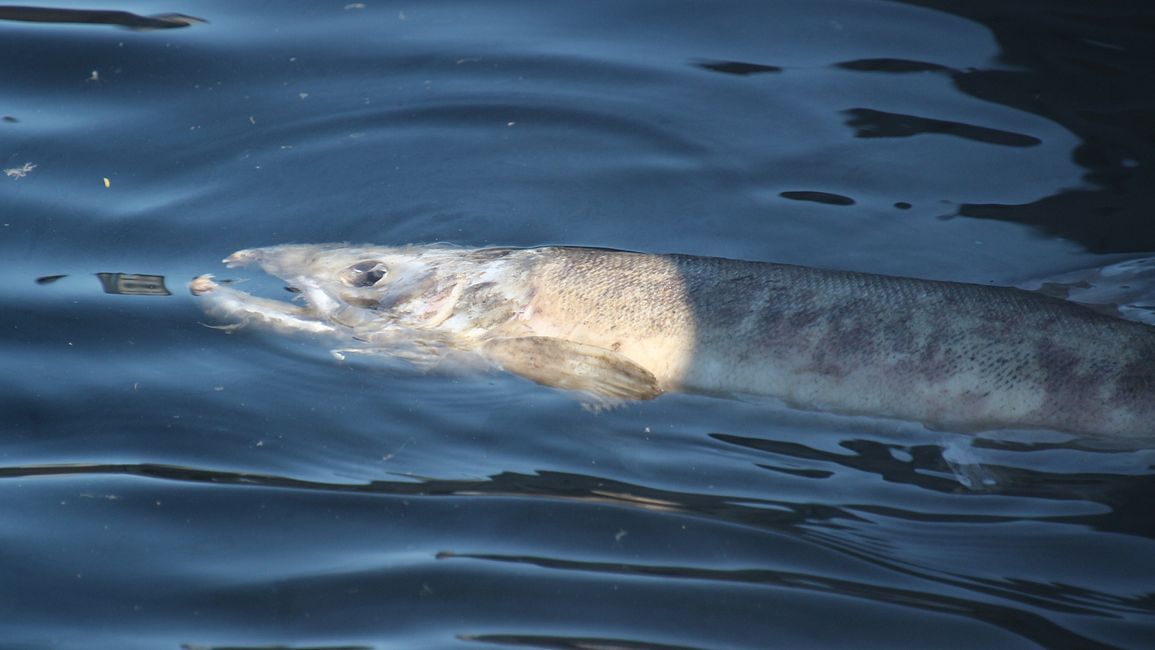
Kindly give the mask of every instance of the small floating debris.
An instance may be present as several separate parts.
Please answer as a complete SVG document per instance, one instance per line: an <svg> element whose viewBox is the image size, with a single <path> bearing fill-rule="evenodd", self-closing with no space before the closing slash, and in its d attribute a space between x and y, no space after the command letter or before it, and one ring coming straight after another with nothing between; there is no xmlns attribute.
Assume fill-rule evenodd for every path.
<svg viewBox="0 0 1155 650"><path fill-rule="evenodd" d="M4 173L7 177L15 179L23 178L36 168L36 164L30 162L26 162L22 166L4 169Z"/></svg>

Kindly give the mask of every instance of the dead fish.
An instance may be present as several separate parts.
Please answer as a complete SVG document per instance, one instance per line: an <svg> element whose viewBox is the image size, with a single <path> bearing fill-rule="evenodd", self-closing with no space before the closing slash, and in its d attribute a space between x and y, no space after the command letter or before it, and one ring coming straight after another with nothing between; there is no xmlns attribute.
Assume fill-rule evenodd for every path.
<svg viewBox="0 0 1155 650"><path fill-rule="evenodd" d="M392 247L322 244L276 246L238 251L223 261L231 267L255 264L299 291L300 305L257 297L200 276L189 287L210 312L238 324L254 322L282 332L301 331L333 336L352 350L397 355L419 364L434 363L452 353L469 355L542 384L582 392L608 400L651 399L669 391L770 396L797 408L912 420L940 430L971 431L1007 428L1040 428L1095 435L1155 436L1155 328L1098 313L1073 303L1020 289L705 257L570 247L468 249L442 245Z"/></svg>

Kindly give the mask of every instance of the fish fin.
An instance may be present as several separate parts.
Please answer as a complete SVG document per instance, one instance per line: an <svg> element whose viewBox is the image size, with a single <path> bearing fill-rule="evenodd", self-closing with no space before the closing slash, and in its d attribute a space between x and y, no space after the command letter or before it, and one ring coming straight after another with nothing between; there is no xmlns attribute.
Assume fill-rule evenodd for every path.
<svg viewBox="0 0 1155 650"><path fill-rule="evenodd" d="M482 352L507 371L541 384L557 388L584 392L599 398L614 400L628 399L639 400L653 399L662 393L655 376L649 371L617 352L608 349L551 337L529 336L525 337L491 339L484 344Z"/></svg>

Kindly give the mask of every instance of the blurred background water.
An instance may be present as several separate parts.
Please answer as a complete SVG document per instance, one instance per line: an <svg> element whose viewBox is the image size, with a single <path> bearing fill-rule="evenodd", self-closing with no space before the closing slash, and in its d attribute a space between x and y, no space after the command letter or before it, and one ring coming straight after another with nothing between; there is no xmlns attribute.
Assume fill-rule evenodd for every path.
<svg viewBox="0 0 1155 650"><path fill-rule="evenodd" d="M0 7L0 440L0 648L654 648L1150 648L1155 641L1155 455L1149 447L1093 447L1057 436L960 436L902 423L794 412L774 405L680 395L592 414L571 397L506 375L449 376L335 361L316 343L210 329L183 285L237 248L292 242L562 244L712 255L986 283L1027 284L1144 264L1155 249L1155 15L1147 2L1020 0L615 2L206 0L201 2L60 2L72 15Z"/></svg>

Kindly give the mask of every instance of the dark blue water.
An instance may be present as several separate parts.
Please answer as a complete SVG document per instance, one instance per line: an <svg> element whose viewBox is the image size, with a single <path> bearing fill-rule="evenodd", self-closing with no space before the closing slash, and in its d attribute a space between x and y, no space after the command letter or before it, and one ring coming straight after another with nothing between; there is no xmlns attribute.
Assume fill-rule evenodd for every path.
<svg viewBox="0 0 1155 650"><path fill-rule="evenodd" d="M183 285L237 248L291 242L562 244L713 255L1008 285L1152 255L1155 250L1155 20L1147 2L766 2L220 2L68 3L67 7L190 13L209 22L147 32L97 24L0 21L0 176L0 647L7 649L352 648L1155 648L1155 451L1129 446L1092 446L1055 435L964 436L902 423L803 413L772 405L681 395L593 414L570 396L505 375L449 376L333 359L314 342L211 329ZM172 296L105 293L94 273L163 275Z"/></svg>

